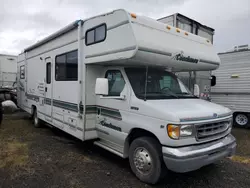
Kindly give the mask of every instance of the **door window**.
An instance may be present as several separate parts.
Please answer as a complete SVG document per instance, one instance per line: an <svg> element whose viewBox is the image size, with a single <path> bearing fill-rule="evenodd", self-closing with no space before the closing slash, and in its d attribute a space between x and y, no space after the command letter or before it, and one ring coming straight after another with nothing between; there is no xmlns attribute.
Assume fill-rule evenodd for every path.
<svg viewBox="0 0 250 188"><path fill-rule="evenodd" d="M46 83L49 84L51 83L51 63L47 63L46 66Z"/></svg>
<svg viewBox="0 0 250 188"><path fill-rule="evenodd" d="M108 96L120 96L120 94L122 91L125 85L125 82L123 77L120 71L118 70L110 70L106 72L105 78L109 79L108 80L109 87L109 91Z"/></svg>

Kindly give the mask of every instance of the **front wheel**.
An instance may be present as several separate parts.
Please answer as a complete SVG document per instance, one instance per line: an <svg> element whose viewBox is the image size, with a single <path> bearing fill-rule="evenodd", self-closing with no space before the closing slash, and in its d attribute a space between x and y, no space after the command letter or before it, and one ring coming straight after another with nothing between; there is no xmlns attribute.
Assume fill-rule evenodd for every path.
<svg viewBox="0 0 250 188"><path fill-rule="evenodd" d="M142 181L146 183L153 184L154 184L158 182L162 175L164 170L164 166L162 158L162 154L160 145L156 140L156 139L149 137L142 137L135 139L131 144L129 150L129 160L131 168L134 174Z"/></svg>
<svg viewBox="0 0 250 188"><path fill-rule="evenodd" d="M248 115L244 113L237 113L234 117L234 122L236 126L241 127L246 127L248 125L249 121Z"/></svg>

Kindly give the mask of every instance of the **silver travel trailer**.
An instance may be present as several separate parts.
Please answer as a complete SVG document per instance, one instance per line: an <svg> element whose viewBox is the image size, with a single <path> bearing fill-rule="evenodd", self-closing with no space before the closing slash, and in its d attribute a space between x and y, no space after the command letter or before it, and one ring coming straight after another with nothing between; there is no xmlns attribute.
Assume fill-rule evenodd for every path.
<svg viewBox="0 0 250 188"><path fill-rule="evenodd" d="M37 43L25 49L18 57L18 106L32 115L34 126L39 127L43 121L66 132L83 141L88 140L93 140L95 144L123 158L128 158L133 173L143 182L154 184L159 180L166 168L178 172L186 172L198 169L235 153L236 144L235 138L231 134L232 112L228 108L197 98L188 89L172 72L189 71L211 71L219 67L220 60L211 42L204 38L144 16L140 16L120 9L84 20L78 20ZM199 93L198 85L195 93Z"/></svg>
<svg viewBox="0 0 250 188"><path fill-rule="evenodd" d="M162 22L164 23L181 29L194 34L205 38L213 43L213 41L214 29L210 27L204 25L190 18L179 13L175 13L175 14L158 19L158 21ZM187 85L189 89L193 92L194 85L197 84L199 85L201 93L200 94L200 98L208 100L210 100L210 96L211 86L214 86L216 83L216 79L215 77L211 75L211 71L192 71L188 72L178 72L176 75Z"/></svg>
<svg viewBox="0 0 250 188"><path fill-rule="evenodd" d="M235 125L242 127L249 127L250 109L250 49L248 45L243 45L239 46L235 46L234 50L226 52L220 53L218 54L221 60L221 64L219 68L212 73L217 77L217 84L212 88L211 93L211 98L213 102L220 104L229 108L234 112L234 121Z"/></svg>
<svg viewBox="0 0 250 188"><path fill-rule="evenodd" d="M0 101L2 102L6 100L11 100L15 103L17 103L16 94L16 84L17 66L17 56L5 54L0 54Z"/></svg>
<svg viewBox="0 0 250 188"><path fill-rule="evenodd" d="M13 87L13 83L14 85L16 81L17 67L17 56L4 54L0 54L0 87L9 87L9 88Z"/></svg>

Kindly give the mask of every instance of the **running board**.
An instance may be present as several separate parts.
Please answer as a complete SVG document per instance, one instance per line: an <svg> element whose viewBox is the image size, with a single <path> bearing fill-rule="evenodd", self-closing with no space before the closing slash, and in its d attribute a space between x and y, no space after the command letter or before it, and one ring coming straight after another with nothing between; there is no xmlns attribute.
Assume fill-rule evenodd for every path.
<svg viewBox="0 0 250 188"><path fill-rule="evenodd" d="M124 158L123 154L115 150L109 146L105 143L100 140L101 141L95 141L94 144L106 150L108 150L108 151L113 153L123 158Z"/></svg>

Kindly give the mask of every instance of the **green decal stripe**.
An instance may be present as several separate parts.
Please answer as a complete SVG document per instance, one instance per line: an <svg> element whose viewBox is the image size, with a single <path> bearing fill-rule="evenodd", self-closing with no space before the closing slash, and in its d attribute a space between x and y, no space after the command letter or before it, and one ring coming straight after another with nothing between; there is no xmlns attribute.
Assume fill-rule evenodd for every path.
<svg viewBox="0 0 250 188"><path fill-rule="evenodd" d="M122 118L120 113L119 110L105 107L101 106L93 105L87 105L86 108L86 114L97 114L98 110L100 110L100 113L101 115L116 119L121 120ZM45 98L44 101L46 105L51 105L53 101L53 106L76 112L78 112L78 105L75 103L71 103L53 99L47 98ZM27 98L31 100L33 100L37 102L39 101L39 96L28 94L26 93ZM80 112L83 113L84 109L84 105L80 105Z"/></svg>
<svg viewBox="0 0 250 188"><path fill-rule="evenodd" d="M231 116L229 115L233 115L230 113L226 113L228 114L223 114L219 115L216 117L211 116L201 117L187 118L183 118L179 120L182 122L198 121L205 120L216 119Z"/></svg>
<svg viewBox="0 0 250 188"><path fill-rule="evenodd" d="M115 116L109 113L105 113L101 112L101 115L105 116L119 120L123 119L119 116Z"/></svg>
<svg viewBox="0 0 250 188"><path fill-rule="evenodd" d="M51 99L47 98L45 98L45 104L50 105L51 105Z"/></svg>
<svg viewBox="0 0 250 188"><path fill-rule="evenodd" d="M78 112L78 108L77 104L73 103L70 103L62 101L57 100L53 100L53 106L66 109L66 110L70 110L76 112Z"/></svg>
<svg viewBox="0 0 250 188"><path fill-rule="evenodd" d="M107 116L112 118L121 119L122 118L120 112L117 110L102 108L100 108L101 110L101 115Z"/></svg>
<svg viewBox="0 0 250 188"><path fill-rule="evenodd" d="M86 114L97 114L97 106L93 106L87 105L86 108Z"/></svg>
<svg viewBox="0 0 250 188"><path fill-rule="evenodd" d="M39 96L34 95L30 94L28 94L26 93L27 98L35 101L39 101Z"/></svg>

